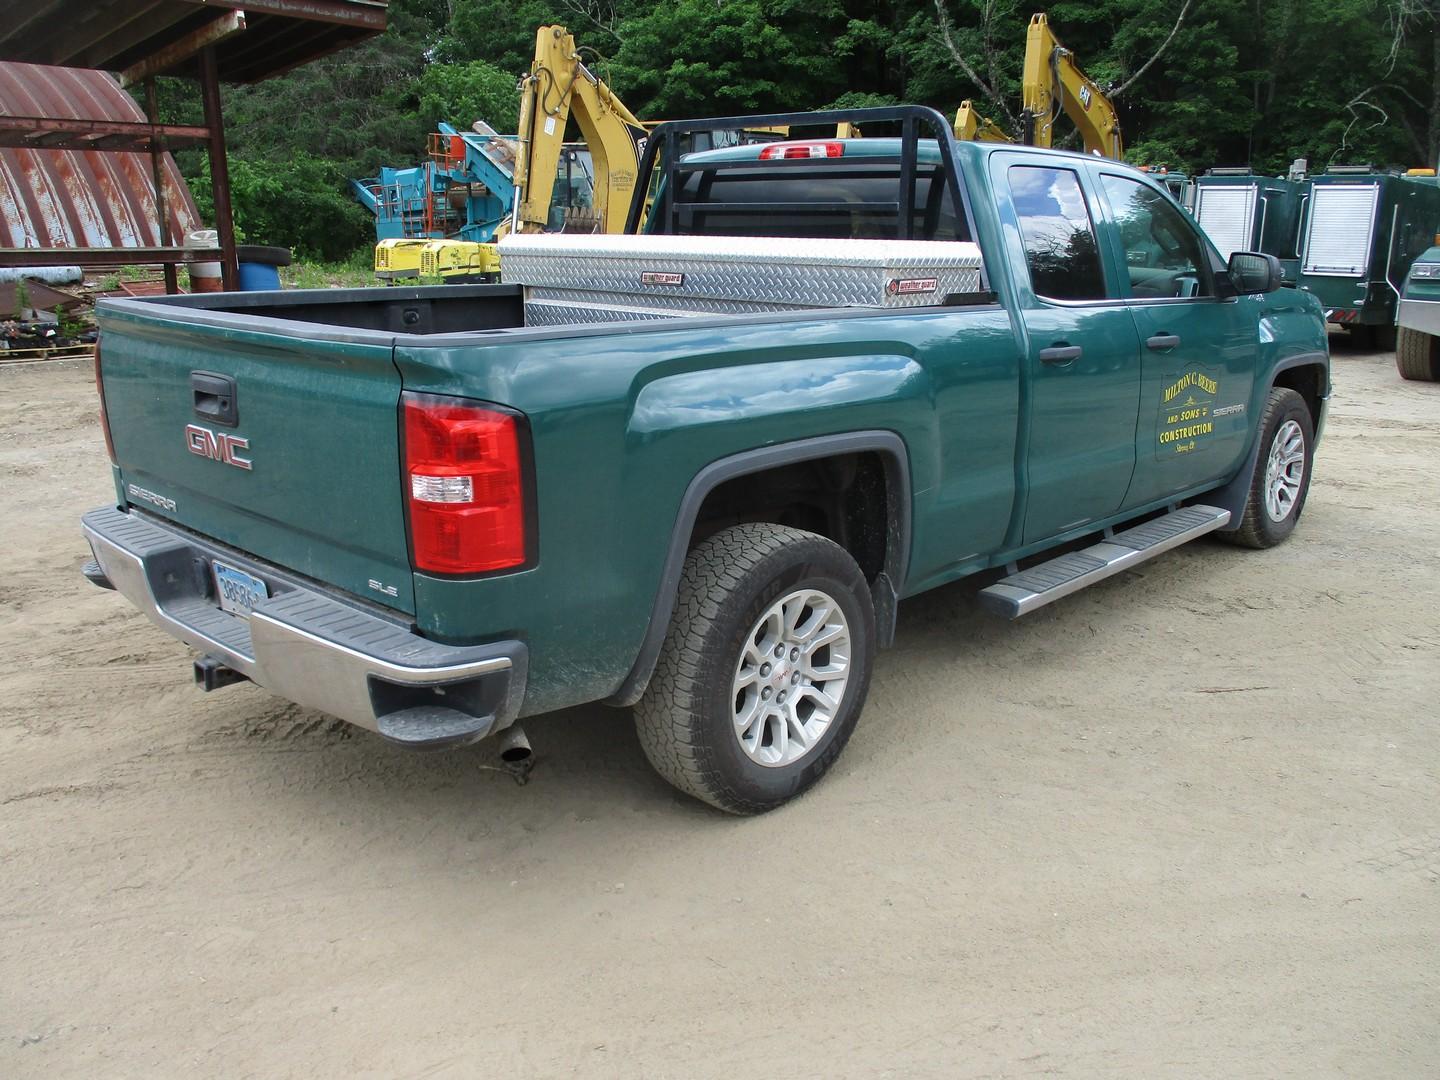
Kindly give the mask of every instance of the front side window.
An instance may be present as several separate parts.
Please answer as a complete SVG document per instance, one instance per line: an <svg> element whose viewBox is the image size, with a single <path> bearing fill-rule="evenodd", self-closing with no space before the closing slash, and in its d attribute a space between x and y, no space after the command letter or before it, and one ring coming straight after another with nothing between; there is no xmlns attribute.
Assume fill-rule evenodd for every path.
<svg viewBox="0 0 1440 1080"><path fill-rule="evenodd" d="M1213 278L1200 236L1179 210L1162 195L1147 185L1126 177L1104 174L1102 182L1125 253L1130 295L1137 299L1164 299L1214 296Z"/></svg>
<svg viewBox="0 0 1440 1080"><path fill-rule="evenodd" d="M1009 168L1009 184L1021 229L1032 286L1037 296L1061 300L1105 299L1106 293L1093 223L1076 172L1066 169L1019 165Z"/></svg>

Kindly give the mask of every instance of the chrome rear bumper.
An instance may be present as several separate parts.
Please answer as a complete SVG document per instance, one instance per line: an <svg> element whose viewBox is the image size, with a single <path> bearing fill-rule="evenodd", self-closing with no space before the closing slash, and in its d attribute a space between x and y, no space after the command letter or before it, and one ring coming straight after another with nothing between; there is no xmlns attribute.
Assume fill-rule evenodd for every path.
<svg viewBox="0 0 1440 1080"><path fill-rule="evenodd" d="M106 507L86 513L81 523L103 581L87 566L85 576L95 584L112 586L170 635L225 664L278 696L335 716L409 746L430 747L471 743L511 724L518 715L523 696L528 654L524 643L511 640L476 646L452 646L420 638L401 620L346 601L274 567L142 515ZM221 610L216 602L210 566L216 557L265 581L272 595L256 607L248 619Z"/></svg>

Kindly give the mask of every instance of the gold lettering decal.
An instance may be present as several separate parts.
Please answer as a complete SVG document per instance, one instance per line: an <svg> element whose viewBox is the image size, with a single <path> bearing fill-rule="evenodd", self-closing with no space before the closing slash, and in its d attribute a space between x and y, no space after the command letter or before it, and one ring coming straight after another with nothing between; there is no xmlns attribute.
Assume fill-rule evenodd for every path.
<svg viewBox="0 0 1440 1080"><path fill-rule="evenodd" d="M1199 372L1192 371L1187 373L1164 391L1163 402L1168 403L1181 393L1193 386L1208 394L1213 395L1218 391L1218 381L1210 378Z"/></svg>

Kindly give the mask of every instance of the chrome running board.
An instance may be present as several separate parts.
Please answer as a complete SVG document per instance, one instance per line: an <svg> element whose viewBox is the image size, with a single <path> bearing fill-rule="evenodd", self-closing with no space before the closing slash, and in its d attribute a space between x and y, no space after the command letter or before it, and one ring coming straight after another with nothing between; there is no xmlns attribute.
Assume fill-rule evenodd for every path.
<svg viewBox="0 0 1440 1080"><path fill-rule="evenodd" d="M1192 540L1226 526L1231 518L1230 511L1207 505L1194 505L1172 511L1162 516L1113 535L1090 547L1062 555L1038 565L1010 575L978 593L980 606L992 613L1014 619Z"/></svg>

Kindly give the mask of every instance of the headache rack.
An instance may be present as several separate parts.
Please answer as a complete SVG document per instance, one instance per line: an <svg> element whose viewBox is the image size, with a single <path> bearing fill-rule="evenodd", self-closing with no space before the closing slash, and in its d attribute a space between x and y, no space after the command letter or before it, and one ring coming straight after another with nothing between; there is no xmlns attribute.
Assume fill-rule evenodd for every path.
<svg viewBox="0 0 1440 1080"><path fill-rule="evenodd" d="M953 133L945 119L935 109L919 106L892 107L738 116L667 122L657 125L647 138L639 176L626 224L626 233L683 233L696 215L719 216L734 214L810 215L843 212L861 212L895 216L895 240L915 240L916 195L917 179L923 174L942 174L956 220L964 223L965 239L973 239L973 216L957 164ZM839 178L883 165L899 165L895 199L837 203L764 201L688 203L675 195L685 190L687 175L699 170L709 173L763 167L779 174L788 170L814 168L823 163L827 175ZM753 159L686 162L680 148L684 137L698 131L732 130L740 132L771 128L827 128L834 132L840 124L866 127L873 133L877 126L899 127L899 153L857 157L854 163L824 163L815 158L773 158L760 162ZM920 138L935 140L939 162L919 162ZM932 214L934 206L918 208Z"/></svg>

